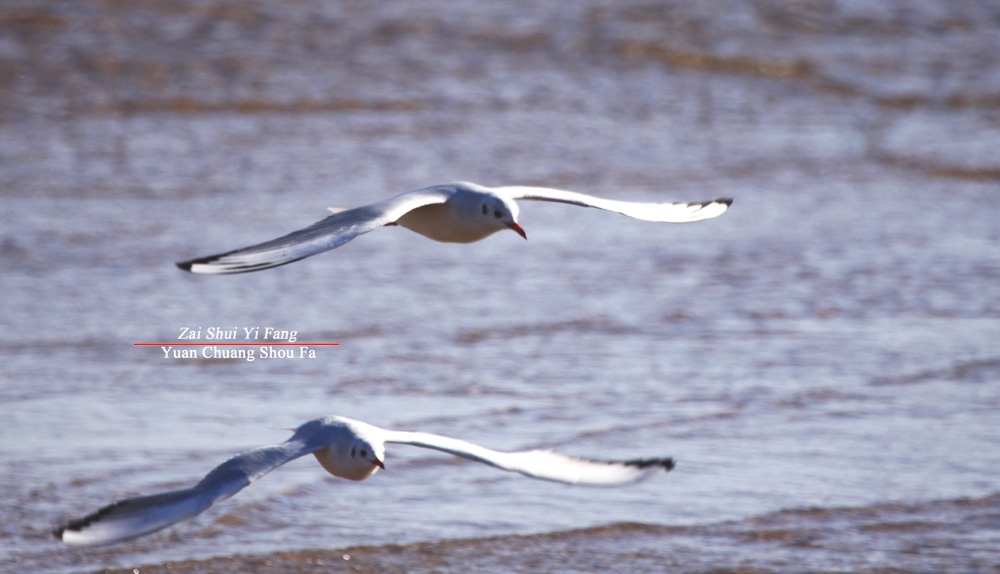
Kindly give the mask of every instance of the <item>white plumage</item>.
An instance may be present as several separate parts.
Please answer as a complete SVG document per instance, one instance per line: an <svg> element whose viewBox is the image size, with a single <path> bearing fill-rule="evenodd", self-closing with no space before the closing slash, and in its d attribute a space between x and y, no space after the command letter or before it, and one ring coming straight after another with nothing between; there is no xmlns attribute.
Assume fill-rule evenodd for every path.
<svg viewBox="0 0 1000 574"><path fill-rule="evenodd" d="M331 209L332 215L308 227L270 241L232 251L176 263L180 269L203 274L227 274L254 271L286 264L338 247L365 233L387 225L398 225L440 242L467 243L476 242L504 229L510 229L527 238L517 219L519 208L515 200L548 201L607 210L645 221L680 223L692 222L716 217L727 211L732 199L721 199L699 202L659 203L644 203L609 200L574 192L547 188L519 186L489 188L466 182L459 182L432 186L404 193L376 203L350 209Z"/></svg>

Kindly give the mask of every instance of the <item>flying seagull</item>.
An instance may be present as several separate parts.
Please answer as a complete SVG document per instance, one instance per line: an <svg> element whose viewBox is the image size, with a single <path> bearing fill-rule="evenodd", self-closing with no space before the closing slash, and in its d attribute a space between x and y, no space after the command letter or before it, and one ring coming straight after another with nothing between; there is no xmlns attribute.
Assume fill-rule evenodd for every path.
<svg viewBox="0 0 1000 574"><path fill-rule="evenodd" d="M700 202L658 203L639 203L604 199L569 191L538 187L514 186L490 188L467 182L458 182L432 186L403 193L376 203L350 209L330 208L333 214L310 226L273 240L232 251L176 263L180 269L201 274L229 274L261 270L286 264L338 247L365 233L387 225L398 225L440 242L469 243L478 241L504 229L511 229L526 239L526 233L517 221L519 210L516 200L548 201L601 209L648 221L679 223L692 222L719 216L731 205L733 199L725 198Z"/></svg>
<svg viewBox="0 0 1000 574"><path fill-rule="evenodd" d="M121 500L82 518L71 521L53 530L54 536L66 543L77 545L113 543L143 536L199 514L217 502L229 498L267 473L292 460L311 453L325 469L334 476L359 481L371 477L379 468L384 469L385 443L399 443L438 450L534 478L570 484L593 486L621 486L635 483L674 467L673 458L655 458L618 461L603 461L572 457L545 450L499 452L461 440L428 433L385 430L362 422L338 416L328 416L308 421L296 429L292 437L280 444L258 447L235 456L214 469L192 488Z"/></svg>

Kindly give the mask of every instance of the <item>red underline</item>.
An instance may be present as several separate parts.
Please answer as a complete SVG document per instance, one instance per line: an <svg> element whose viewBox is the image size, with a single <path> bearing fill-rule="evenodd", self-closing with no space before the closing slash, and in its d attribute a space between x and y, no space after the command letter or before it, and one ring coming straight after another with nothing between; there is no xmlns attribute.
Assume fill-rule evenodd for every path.
<svg viewBox="0 0 1000 574"><path fill-rule="evenodd" d="M306 346L340 346L340 343L318 342L304 342L300 343L276 342L259 342L237 343L215 342L200 342L196 343L186 342L135 342L133 346Z"/></svg>

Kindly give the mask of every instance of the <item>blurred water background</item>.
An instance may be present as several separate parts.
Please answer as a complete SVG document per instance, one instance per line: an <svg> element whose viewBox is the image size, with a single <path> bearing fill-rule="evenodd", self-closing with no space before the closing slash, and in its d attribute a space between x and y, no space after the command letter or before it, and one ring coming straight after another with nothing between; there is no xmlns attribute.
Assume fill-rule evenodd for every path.
<svg viewBox="0 0 1000 574"><path fill-rule="evenodd" d="M833 0L504 2L201 1L153 2L6 0L0 11L0 571L311 571L714 571L999 571L1000 556L1000 5L986 0ZM678 469L634 488L593 490L539 482L419 449L389 448L386 472L358 485L329 477L312 459L297 460L198 518L137 541L107 547L70 549L52 539L49 528L119 498L189 485L234 452L287 438L284 429L324 414L343 414L385 427L442 433L501 449L545 447L601 458L673 455ZM382 229L328 254L260 273L226 277L191 276L172 263L277 237L323 218L327 206L351 207L426 185L454 180L561 187L617 199L664 201L734 197L733 209L715 221L661 226L569 206L523 203L521 219L530 241L506 232L474 245L440 245L398 228ZM312 359L178 360L132 343L175 339L183 327L296 329L299 341L337 341Z"/></svg>

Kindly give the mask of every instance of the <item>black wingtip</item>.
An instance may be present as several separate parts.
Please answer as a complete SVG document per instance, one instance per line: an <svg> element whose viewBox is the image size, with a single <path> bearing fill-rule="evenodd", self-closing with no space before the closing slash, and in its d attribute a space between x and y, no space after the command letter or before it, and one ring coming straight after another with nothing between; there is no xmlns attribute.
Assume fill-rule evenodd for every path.
<svg viewBox="0 0 1000 574"><path fill-rule="evenodd" d="M136 499L124 499L105 506L92 513L81 518L71 520L62 525L56 527L51 531L55 538L62 541L66 531L80 532L87 528L92 524L101 520L114 511L124 508L128 508Z"/></svg>
<svg viewBox="0 0 1000 574"><path fill-rule="evenodd" d="M198 264L208 264L234 252L227 252L227 253L197 258L185 261L174 263L178 268L185 271L192 272L193 265Z"/></svg>
<svg viewBox="0 0 1000 574"><path fill-rule="evenodd" d="M733 202L733 198L718 198L716 199L708 200L696 202L690 202L686 204L689 206L695 206L703 208L716 204L723 204L730 207Z"/></svg>
<svg viewBox="0 0 1000 574"><path fill-rule="evenodd" d="M623 464L639 468L660 467L667 471L672 470L676 465L674 459L670 457L665 458L658 458L636 459L627 461Z"/></svg>

